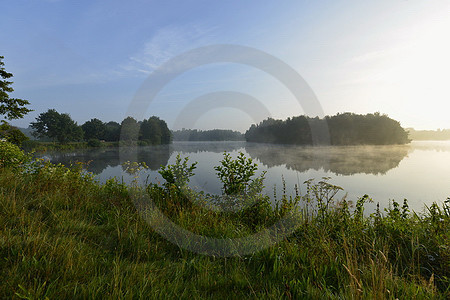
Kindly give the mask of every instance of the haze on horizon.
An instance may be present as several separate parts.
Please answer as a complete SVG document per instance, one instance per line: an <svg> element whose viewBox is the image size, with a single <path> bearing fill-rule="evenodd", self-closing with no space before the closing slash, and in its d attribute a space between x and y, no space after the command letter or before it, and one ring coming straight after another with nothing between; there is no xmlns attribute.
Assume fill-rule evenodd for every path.
<svg viewBox="0 0 450 300"><path fill-rule="evenodd" d="M286 1L279 3L196 1L86 1L42 0L9 2L3 6L0 21L0 27L8 30L0 31L0 55L4 55L5 69L14 74L13 97L28 99L34 111L21 120L11 122L17 126L26 127L41 113L53 108L60 112L67 112L79 125L92 118L98 118L104 121L122 121L135 94L146 78L163 63L184 52L198 47L216 44L242 45L261 50L283 61L297 71L314 91L326 115L331 115L341 112L370 113L380 111L401 122L401 126L419 129L450 128L450 57L450 1L381 1L362 3L357 1ZM301 106L287 88L270 75L249 66L227 63L218 63L196 68L177 77L159 93L146 112L146 116L156 115L167 121L171 129L190 127L201 129L223 128L244 131L252 124L268 117L260 113L255 120L238 108L215 108L195 120L194 127L176 123L181 114L192 114L185 107L195 99L209 93L232 91L249 95L264 105L271 117L283 119L305 113Z"/></svg>

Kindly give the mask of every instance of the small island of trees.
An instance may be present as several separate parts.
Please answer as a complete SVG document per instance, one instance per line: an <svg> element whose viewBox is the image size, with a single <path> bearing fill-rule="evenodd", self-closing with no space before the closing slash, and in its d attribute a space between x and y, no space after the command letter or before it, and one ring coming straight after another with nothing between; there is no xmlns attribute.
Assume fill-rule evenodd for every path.
<svg viewBox="0 0 450 300"><path fill-rule="evenodd" d="M399 122L390 118L386 115L378 113L362 115L351 113L343 113L332 116L327 116L322 119L317 117L313 118L306 116L300 116L289 118L285 120L277 120L269 118L256 125L252 125L245 135L246 141L251 142L284 144L313 145L313 140L311 129L311 125L327 125L329 132L331 145L379 145L402 144L409 143L408 132L401 127Z"/></svg>

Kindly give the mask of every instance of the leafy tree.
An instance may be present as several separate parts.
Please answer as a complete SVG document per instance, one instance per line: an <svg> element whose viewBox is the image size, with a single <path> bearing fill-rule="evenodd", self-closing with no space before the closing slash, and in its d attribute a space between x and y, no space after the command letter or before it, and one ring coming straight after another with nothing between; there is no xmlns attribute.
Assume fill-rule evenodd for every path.
<svg viewBox="0 0 450 300"><path fill-rule="evenodd" d="M121 126L121 130L120 139L126 141L137 141L139 136L139 124L135 119L131 117L127 117L122 121Z"/></svg>
<svg viewBox="0 0 450 300"><path fill-rule="evenodd" d="M106 130L106 124L101 121L101 120L94 118L89 121L85 122L81 127L83 129L84 135L84 139L87 141L91 139L95 139L99 140L104 139L105 134Z"/></svg>
<svg viewBox="0 0 450 300"><path fill-rule="evenodd" d="M163 120L158 119L161 131L161 144L170 144L172 141L172 134L168 127L166 122Z"/></svg>
<svg viewBox="0 0 450 300"><path fill-rule="evenodd" d="M161 129L158 121L153 118L155 117L153 117L147 120L143 120L140 127L140 140L146 141L154 145L162 144L161 143Z"/></svg>
<svg viewBox="0 0 450 300"><path fill-rule="evenodd" d="M9 78L13 77L13 74L5 71L4 64L5 63L1 60L5 57L0 56L0 78L1 76L0 85L0 115L5 115L8 120L23 118L22 117L26 114L32 110L25 107L25 106L30 104L28 100L21 99L15 98L10 98L9 94L15 90L10 86L13 82L6 80Z"/></svg>
<svg viewBox="0 0 450 300"><path fill-rule="evenodd" d="M104 139L111 142L118 141L120 140L121 126L119 123L112 121L109 122L105 124L105 128Z"/></svg>
<svg viewBox="0 0 450 300"><path fill-rule="evenodd" d="M38 137L48 137L56 140L60 143L65 143L73 141L78 141L82 140L83 136L83 130L78 126L76 122L72 120L69 114L65 113L60 114L54 109L50 109L46 112L41 114L36 118L36 122L31 122L31 127L35 130L34 135Z"/></svg>
<svg viewBox="0 0 450 300"><path fill-rule="evenodd" d="M0 126L0 138L4 139L7 141L19 146L21 146L23 142L29 140L29 138L20 130L4 121L3 120Z"/></svg>
<svg viewBox="0 0 450 300"><path fill-rule="evenodd" d="M155 116L151 116L148 120L143 120L140 127L140 132L139 136L140 140L146 141L154 145L165 144L169 144L172 140L172 135L165 121Z"/></svg>

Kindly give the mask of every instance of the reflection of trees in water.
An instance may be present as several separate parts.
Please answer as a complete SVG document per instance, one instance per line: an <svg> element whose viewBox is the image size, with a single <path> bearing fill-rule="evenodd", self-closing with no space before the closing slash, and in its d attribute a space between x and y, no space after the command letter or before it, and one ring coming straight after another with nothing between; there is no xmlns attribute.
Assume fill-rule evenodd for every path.
<svg viewBox="0 0 450 300"><path fill-rule="evenodd" d="M156 170L160 169L161 165L167 165L169 159L173 151L169 145L161 145L157 146L151 146L143 148L138 148L137 154L137 158L138 162L145 162L151 170ZM133 159L127 159L131 161Z"/></svg>
<svg viewBox="0 0 450 300"><path fill-rule="evenodd" d="M87 163L87 170L95 174L99 174L108 167L114 167L120 165L126 161L132 161L145 162L151 170L155 170L159 169L161 165L166 165L172 152L169 145L160 145L158 146L122 148L120 151L119 148L92 149L67 152L52 152L48 153L52 162L68 165L78 162Z"/></svg>
<svg viewBox="0 0 450 300"><path fill-rule="evenodd" d="M61 163L65 165L73 164L77 162L81 162L87 165L87 170L96 174L100 173L109 166L115 166L119 165L119 152L118 148L106 148L104 149L90 149L82 150L70 151L48 152L47 154L50 158L51 162L56 163Z"/></svg>
<svg viewBox="0 0 450 300"><path fill-rule="evenodd" d="M145 162L153 170L158 170L161 165L166 165L174 152L179 152L185 154L207 152L219 153L236 151L245 147L246 151L252 158L256 158L269 167L284 165L290 169L302 172L312 169L317 170L323 169L341 175L349 175L358 173L375 174L383 174L391 169L396 168L409 151L413 151L416 146L403 145L389 146L337 146L323 147L301 146L288 146L268 144L262 144L239 142L176 142L170 145L122 148L107 148L83 150L64 152L50 152L46 154L51 157L51 162L67 164L78 162L89 163L88 170L95 174L99 174L108 167L115 167L126 161L132 161Z"/></svg>
<svg viewBox="0 0 450 300"><path fill-rule="evenodd" d="M384 174L388 171L398 166L402 159L406 157L410 146L408 145L384 146L335 146L325 147L268 145L254 144L247 144L245 148L251 157L259 159L264 164L270 167L282 165L286 165L287 168L301 172L307 171L311 169L317 170L321 169L332 172L338 175L350 175L358 173L373 174Z"/></svg>
<svg viewBox="0 0 450 300"><path fill-rule="evenodd" d="M219 153L235 151L245 147L246 143L241 141L228 141L224 142L176 142L171 145L172 151L179 152L184 154L191 153L208 152Z"/></svg>
<svg viewBox="0 0 450 300"><path fill-rule="evenodd" d="M114 167L120 165L126 161L130 161L145 162L151 170L156 170L160 169L161 165L167 165L169 158L173 152L189 153L210 152L221 153L225 151L230 152L244 147L245 142L180 142L169 145L164 145L140 147L105 148L91 149L87 149L72 151L48 152L45 156L49 156L52 162L57 163L61 163L65 165L69 165L77 162L81 162L87 164L87 170L95 174L99 174L108 167Z"/></svg>

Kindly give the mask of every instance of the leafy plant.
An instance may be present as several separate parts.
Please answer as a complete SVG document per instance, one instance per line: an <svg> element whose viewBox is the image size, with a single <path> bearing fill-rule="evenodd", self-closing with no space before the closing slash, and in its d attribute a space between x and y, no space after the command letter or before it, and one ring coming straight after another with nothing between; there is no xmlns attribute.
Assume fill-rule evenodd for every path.
<svg viewBox="0 0 450 300"><path fill-rule="evenodd" d="M175 164L171 165L163 166L162 165L160 170L158 171L161 175L166 181L166 187L173 185L177 186L178 188L183 187L190 181L190 177L194 176L194 171L196 168L197 162L192 163L189 167L188 164L189 158L185 157L183 161L180 155L181 154L177 154Z"/></svg>
<svg viewBox="0 0 450 300"><path fill-rule="evenodd" d="M330 206L334 204L335 197L339 191L343 190L343 188L339 186L335 185L329 183L330 177L323 177L322 180L317 183L318 184L314 183L314 179L310 179L304 182L307 186L307 193L302 198L308 203L314 200L317 201L318 215L323 218L329 210Z"/></svg>
<svg viewBox="0 0 450 300"><path fill-rule="evenodd" d="M29 156L24 153L18 146L11 143L3 139L4 140L0 140L0 168L5 168L10 167L16 169L21 165L30 160Z"/></svg>

